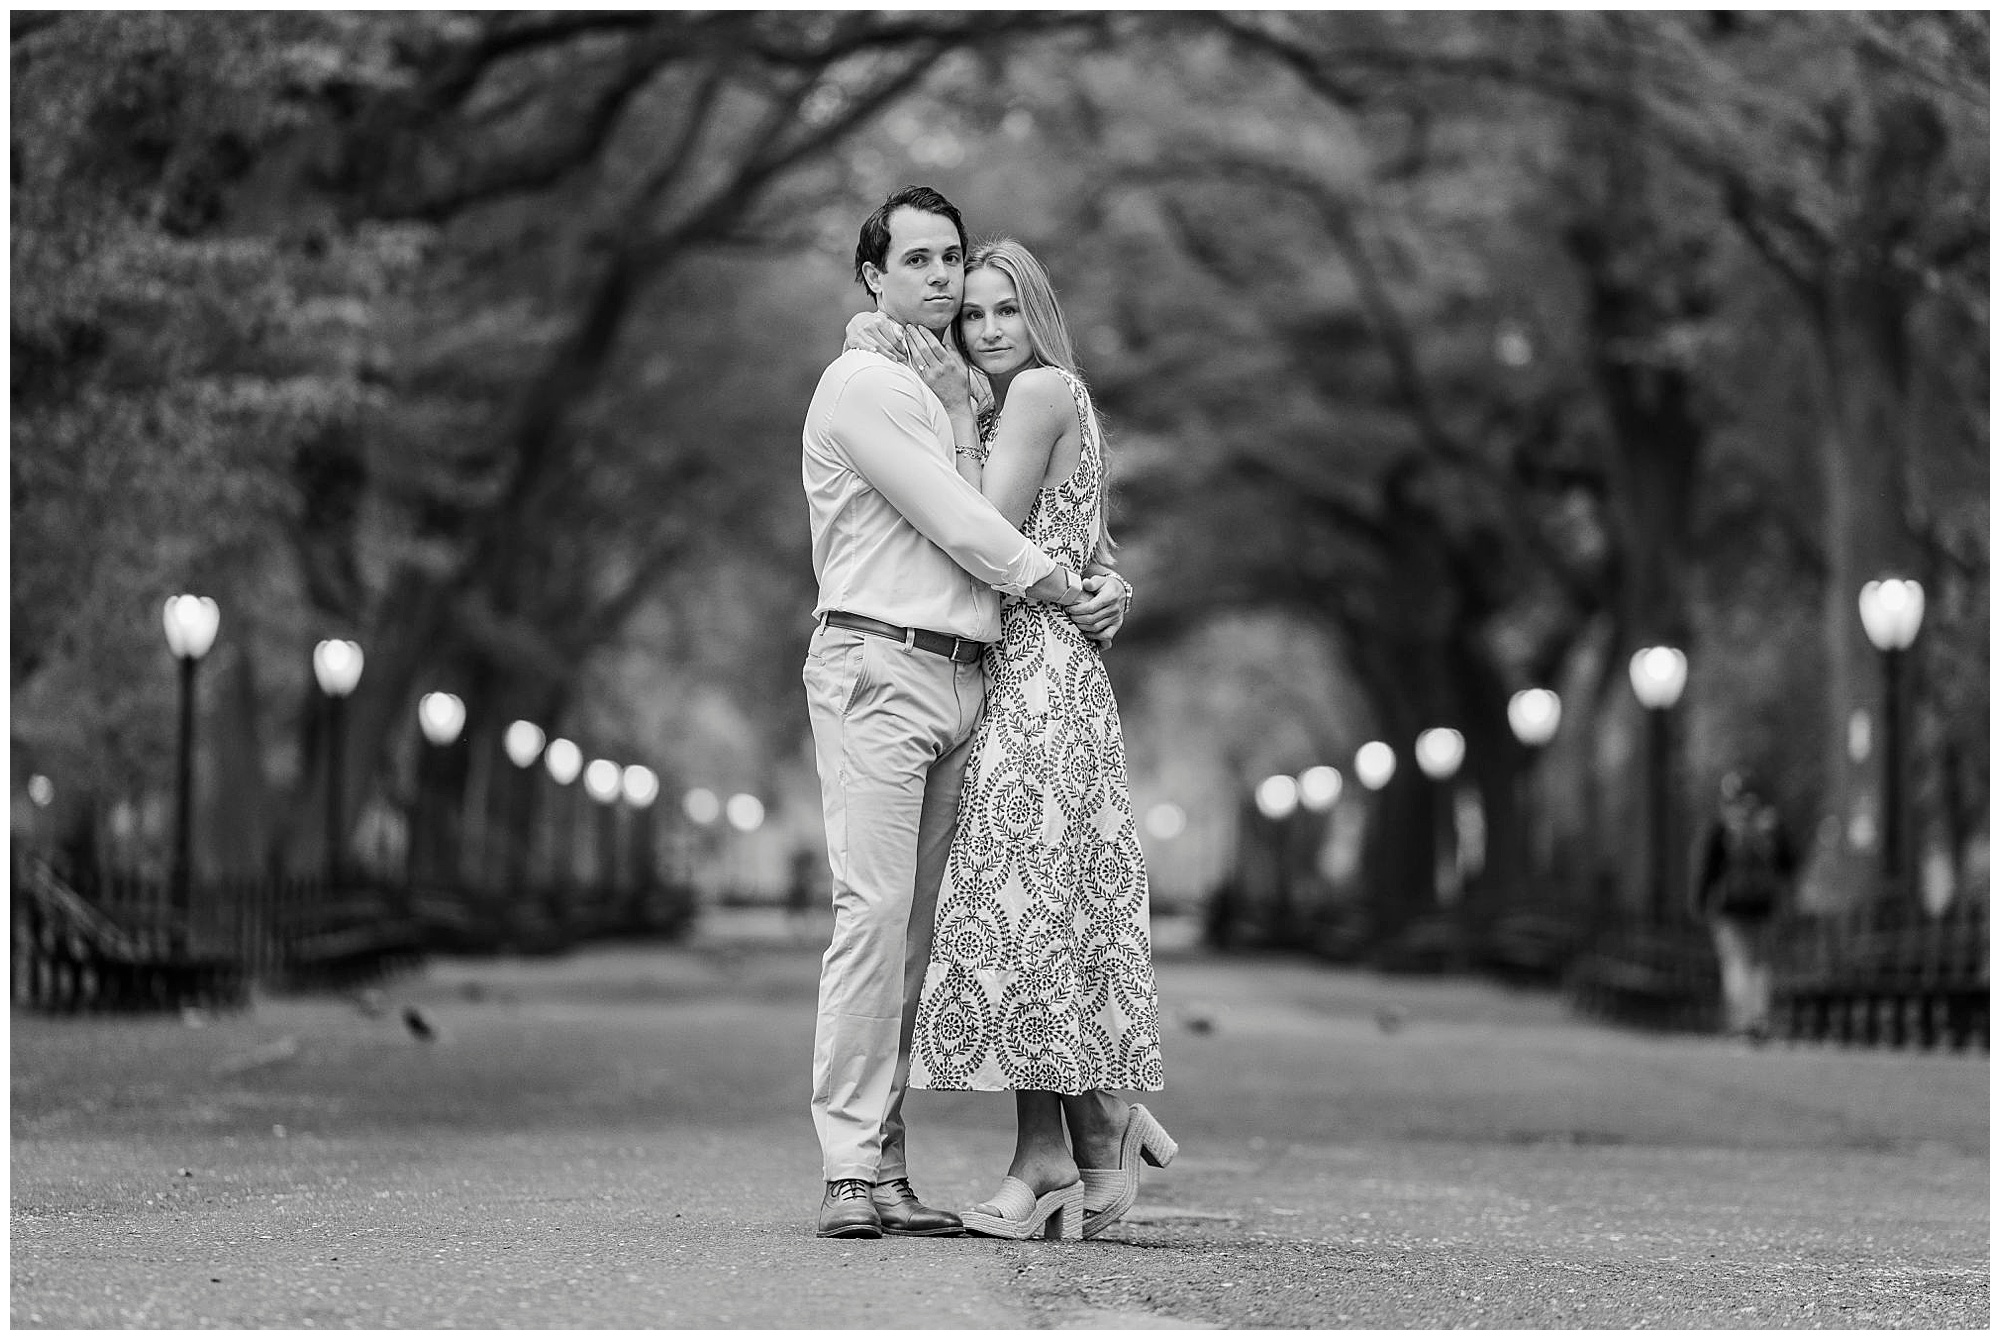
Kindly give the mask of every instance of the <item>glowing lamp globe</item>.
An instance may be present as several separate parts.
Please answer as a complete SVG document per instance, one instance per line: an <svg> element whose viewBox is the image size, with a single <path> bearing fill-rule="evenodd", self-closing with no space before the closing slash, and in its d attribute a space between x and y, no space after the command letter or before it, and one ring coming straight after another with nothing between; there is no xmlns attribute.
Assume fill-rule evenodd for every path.
<svg viewBox="0 0 2000 1340"><path fill-rule="evenodd" d="M334 698L344 698L353 692L362 674L364 659L362 650L357 643L347 640L323 640L315 645L312 661L316 680L323 692Z"/></svg>
<svg viewBox="0 0 2000 1340"><path fill-rule="evenodd" d="M531 766L540 754L545 741L544 732L536 725L525 720L515 720L507 729L503 737L503 746L510 761L517 767L524 769Z"/></svg>
<svg viewBox="0 0 2000 1340"><path fill-rule="evenodd" d="M165 603L163 617L166 638L172 654L179 659L196 661L206 654L213 644L219 628L219 608L212 598L184 594L169 598Z"/></svg>
<svg viewBox="0 0 2000 1340"><path fill-rule="evenodd" d="M705 827L714 824L722 813L722 803L713 791L705 787L697 787L689 790L683 798L683 810L691 821Z"/></svg>
<svg viewBox="0 0 2000 1340"><path fill-rule="evenodd" d="M1415 747L1415 753L1420 770L1433 781L1445 781L1455 775L1464 758L1465 746L1462 734L1454 729L1441 727L1426 730L1419 735Z"/></svg>
<svg viewBox="0 0 2000 1340"><path fill-rule="evenodd" d="M1360 747L1355 754L1354 769L1357 777L1365 788L1371 791L1379 790L1392 779L1396 769L1396 757L1392 748L1382 741L1371 741Z"/></svg>
<svg viewBox="0 0 2000 1340"><path fill-rule="evenodd" d="M1541 688L1530 688L1514 694L1508 703L1508 719L1513 732L1521 743L1532 748L1538 748L1548 743L1558 728L1561 717L1560 699L1554 692Z"/></svg>
<svg viewBox="0 0 2000 1340"><path fill-rule="evenodd" d="M1635 694L1643 706L1651 710L1666 710L1672 708L1680 698L1687 679L1687 657L1680 649L1666 646L1651 646L1636 652L1629 663L1629 674Z"/></svg>
<svg viewBox="0 0 2000 1340"><path fill-rule="evenodd" d="M1255 790L1255 802L1258 810L1265 818L1275 821L1281 820L1292 814L1299 804L1299 787L1296 779L1287 775L1273 775L1263 780Z"/></svg>
<svg viewBox="0 0 2000 1340"><path fill-rule="evenodd" d="M565 738L558 738L548 744L544 757L544 763L551 777L558 785L567 786L576 779L583 766L581 749L573 742Z"/></svg>
<svg viewBox="0 0 2000 1340"><path fill-rule="evenodd" d="M659 794L659 782L656 774L644 765L632 764L624 769L621 780L623 796L626 802L636 808L644 808L652 804Z"/></svg>
<svg viewBox="0 0 2000 1340"><path fill-rule="evenodd" d="M1309 811L1323 813L1333 808L1343 790L1343 779L1338 770L1329 765L1318 765L1308 769L1298 776L1298 791L1300 803Z"/></svg>
<svg viewBox="0 0 2000 1340"><path fill-rule="evenodd" d="M747 833L757 830L765 820L765 806L756 796L746 793L738 793L730 797L725 806L725 814L730 825L738 831Z"/></svg>
<svg viewBox="0 0 2000 1340"><path fill-rule="evenodd" d="M418 706L419 721L424 735L433 745L445 746L456 740L465 720L465 708L461 699L455 695L443 692L430 692L421 697Z"/></svg>
<svg viewBox="0 0 2000 1340"><path fill-rule="evenodd" d="M590 761L584 772L584 789L593 800L608 804L617 799L622 789L622 771L619 765L610 760L601 758Z"/></svg>
<svg viewBox="0 0 2000 1340"><path fill-rule="evenodd" d="M1866 583L1860 592L1859 603L1864 630L1873 646L1884 652L1904 650L1912 644L1920 627L1924 612L1924 591L1917 581L1890 578Z"/></svg>

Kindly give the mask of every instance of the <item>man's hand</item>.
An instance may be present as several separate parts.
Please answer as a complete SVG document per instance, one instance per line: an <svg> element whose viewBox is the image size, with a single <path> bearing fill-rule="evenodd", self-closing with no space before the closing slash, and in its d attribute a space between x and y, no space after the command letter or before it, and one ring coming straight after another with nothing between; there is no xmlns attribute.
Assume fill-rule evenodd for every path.
<svg viewBox="0 0 2000 1340"><path fill-rule="evenodd" d="M1083 582L1084 598L1077 603L1065 607L1065 611L1086 635L1106 646L1110 644L1124 621L1124 580L1116 574L1108 573L1086 577Z"/></svg>
<svg viewBox="0 0 2000 1340"><path fill-rule="evenodd" d="M879 311L865 311L855 315L847 325L843 350L868 350L899 361L904 358L905 348L903 326Z"/></svg>

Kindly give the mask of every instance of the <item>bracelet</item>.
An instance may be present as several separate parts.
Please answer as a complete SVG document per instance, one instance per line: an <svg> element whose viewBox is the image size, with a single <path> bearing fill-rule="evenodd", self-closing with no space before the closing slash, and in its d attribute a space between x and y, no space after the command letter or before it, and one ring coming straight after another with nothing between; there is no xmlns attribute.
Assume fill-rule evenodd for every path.
<svg viewBox="0 0 2000 1340"><path fill-rule="evenodd" d="M1122 599L1121 618L1129 617L1134 595L1134 587L1119 573L1122 592Z"/></svg>

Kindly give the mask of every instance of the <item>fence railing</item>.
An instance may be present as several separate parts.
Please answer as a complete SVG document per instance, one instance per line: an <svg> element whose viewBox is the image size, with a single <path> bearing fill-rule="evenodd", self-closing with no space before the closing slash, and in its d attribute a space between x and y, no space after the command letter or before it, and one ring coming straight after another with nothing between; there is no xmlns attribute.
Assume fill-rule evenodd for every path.
<svg viewBox="0 0 2000 1340"><path fill-rule="evenodd" d="M430 951L557 952L585 940L612 934L670 936L682 933L693 917L692 897L686 889L660 888L614 892L563 887L501 891L443 887L410 887L362 878L335 883L316 877L206 878L190 888L185 911L174 908L171 885L161 878L114 872L66 872L42 855L16 856L11 886L12 996L17 1004L50 1010L171 1009L187 1005L221 1008L246 1003L253 985L274 989L349 988L416 965Z"/></svg>
<svg viewBox="0 0 2000 1340"><path fill-rule="evenodd" d="M163 884L137 879L105 879L83 894L46 860L32 857L16 863L11 896L12 997L17 1003L52 1009L164 1009L189 1004L223 1006L240 1002L247 991L253 964L238 948L240 941L209 918L175 915Z"/></svg>
<svg viewBox="0 0 2000 1340"><path fill-rule="evenodd" d="M1800 1039L1896 1046L1989 1047L1989 905L1984 898L1959 902L1938 916L1874 906L1845 917L1825 917L1796 927L1780 943L1774 970L1775 1023L1781 1035Z"/></svg>
<svg viewBox="0 0 2000 1340"><path fill-rule="evenodd" d="M1938 916L1912 906L1879 903L1837 914L1787 914L1773 926L1773 1032L1782 1039L1901 1047L1989 1048L1989 902L1980 897L1959 899ZM1720 969L1708 928L1690 921L1667 926L1635 925L1605 928L1571 960L1562 980L1565 996L1582 1012L1626 1024L1706 1032L1718 1026L1721 1007Z"/></svg>

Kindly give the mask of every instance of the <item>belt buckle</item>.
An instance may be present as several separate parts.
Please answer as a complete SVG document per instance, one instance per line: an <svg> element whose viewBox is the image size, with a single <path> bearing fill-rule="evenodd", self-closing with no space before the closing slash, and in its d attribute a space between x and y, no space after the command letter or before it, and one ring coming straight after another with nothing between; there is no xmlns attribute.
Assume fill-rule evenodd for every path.
<svg viewBox="0 0 2000 1340"><path fill-rule="evenodd" d="M952 658L956 663L969 664L976 658L977 654L975 650L975 656L961 661L958 656L962 648L968 646L977 648L978 644L962 638L954 637L953 653Z"/></svg>

